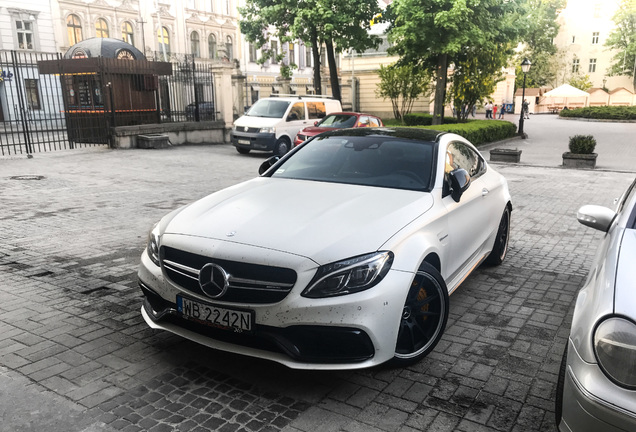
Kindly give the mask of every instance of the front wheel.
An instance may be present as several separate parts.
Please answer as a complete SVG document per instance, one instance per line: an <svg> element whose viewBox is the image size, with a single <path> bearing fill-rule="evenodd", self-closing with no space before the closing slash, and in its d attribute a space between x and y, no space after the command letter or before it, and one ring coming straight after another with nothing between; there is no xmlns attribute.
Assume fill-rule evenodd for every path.
<svg viewBox="0 0 636 432"><path fill-rule="evenodd" d="M492 250L485 261L486 264L494 266L499 265L503 262L508 252L508 248L510 229L510 209L507 205L502 215Z"/></svg>
<svg viewBox="0 0 636 432"><path fill-rule="evenodd" d="M443 335L448 318L449 308L449 300L448 291L443 279L437 270L431 265L427 263L423 263L413 280L407 295L400 322L393 364L400 366L404 366L415 363L431 352Z"/></svg>
<svg viewBox="0 0 636 432"><path fill-rule="evenodd" d="M276 143L274 149L274 155L281 157L287 153L291 148L291 145L289 141L285 138L280 138Z"/></svg>

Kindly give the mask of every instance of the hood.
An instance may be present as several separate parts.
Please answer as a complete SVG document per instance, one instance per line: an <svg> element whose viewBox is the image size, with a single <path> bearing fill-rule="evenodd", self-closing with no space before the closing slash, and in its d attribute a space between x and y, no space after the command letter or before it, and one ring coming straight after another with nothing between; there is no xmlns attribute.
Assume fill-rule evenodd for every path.
<svg viewBox="0 0 636 432"><path fill-rule="evenodd" d="M319 134L323 132L330 131L337 129L338 128L327 127L311 126L313 127L308 127L303 129L300 133L309 136L313 136Z"/></svg>
<svg viewBox="0 0 636 432"><path fill-rule="evenodd" d="M298 180L261 177L226 189L208 196L183 209L165 227L165 233L201 237L271 249L306 257L320 264L374 251L406 225L432 207L433 199L430 193L383 188Z"/></svg>
<svg viewBox="0 0 636 432"><path fill-rule="evenodd" d="M248 116L242 116L234 122L234 126L246 126L252 128L272 127L277 125L281 120L281 118L262 117Z"/></svg>

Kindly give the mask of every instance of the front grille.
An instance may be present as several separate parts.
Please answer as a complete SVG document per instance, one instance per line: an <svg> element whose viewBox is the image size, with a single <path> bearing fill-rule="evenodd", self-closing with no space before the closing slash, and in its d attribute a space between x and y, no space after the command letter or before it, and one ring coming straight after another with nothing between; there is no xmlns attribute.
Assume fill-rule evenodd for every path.
<svg viewBox="0 0 636 432"><path fill-rule="evenodd" d="M200 269L206 264L213 263L223 268L229 275L229 285L225 294L215 300L240 303L257 304L275 303L283 300L293 287L297 278L296 272L292 269L225 260L212 258L164 246L161 250L161 262L166 275L172 281L186 290L200 295L205 296L200 286L198 278Z"/></svg>
<svg viewBox="0 0 636 432"><path fill-rule="evenodd" d="M240 132L253 133L259 133L261 128L255 127L247 127L237 126L235 132L240 133Z"/></svg>

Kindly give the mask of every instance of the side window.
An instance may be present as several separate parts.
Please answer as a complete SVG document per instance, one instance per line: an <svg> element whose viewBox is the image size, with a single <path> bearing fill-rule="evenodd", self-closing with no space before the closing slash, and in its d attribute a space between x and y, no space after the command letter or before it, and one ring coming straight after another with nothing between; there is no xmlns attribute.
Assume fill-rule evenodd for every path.
<svg viewBox="0 0 636 432"><path fill-rule="evenodd" d="M287 121L300 120L304 120L306 119L305 112L305 107L303 102L296 102L292 107L289 113Z"/></svg>
<svg viewBox="0 0 636 432"><path fill-rule="evenodd" d="M480 156L472 149L463 143L455 142L448 145L446 157L445 171L447 174L456 169L461 168L466 170L471 177L476 177L482 174L485 166Z"/></svg>
<svg viewBox="0 0 636 432"><path fill-rule="evenodd" d="M307 106L308 114L309 119L323 119L326 115L326 110L324 102L307 102Z"/></svg>
<svg viewBox="0 0 636 432"><path fill-rule="evenodd" d="M380 125L378 119L373 117L369 117L369 126L372 127L380 127Z"/></svg>
<svg viewBox="0 0 636 432"><path fill-rule="evenodd" d="M358 127L369 127L370 125L370 121L368 116L360 116L358 122Z"/></svg>

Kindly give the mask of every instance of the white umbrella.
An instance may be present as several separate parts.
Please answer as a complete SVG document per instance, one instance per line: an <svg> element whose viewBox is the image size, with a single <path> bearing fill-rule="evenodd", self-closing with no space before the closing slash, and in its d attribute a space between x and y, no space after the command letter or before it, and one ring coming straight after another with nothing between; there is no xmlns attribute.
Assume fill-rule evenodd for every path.
<svg viewBox="0 0 636 432"><path fill-rule="evenodd" d="M542 96L545 98L558 99L562 99L562 105L566 107L568 106L567 98L586 98L582 105L583 106L587 105L587 99L590 94L582 90L576 88L568 84L564 84L556 88L547 92ZM553 109L559 109L555 107L557 105L561 105L561 102L553 101L555 105ZM572 105L578 105L577 103Z"/></svg>

